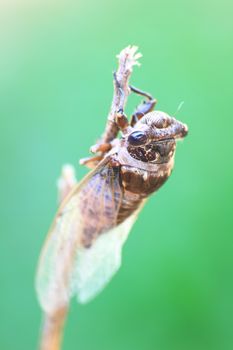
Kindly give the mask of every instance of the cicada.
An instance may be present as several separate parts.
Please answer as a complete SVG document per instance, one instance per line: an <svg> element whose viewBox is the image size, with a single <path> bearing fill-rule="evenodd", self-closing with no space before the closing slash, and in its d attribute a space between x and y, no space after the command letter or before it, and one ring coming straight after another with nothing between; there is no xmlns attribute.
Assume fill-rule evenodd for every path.
<svg viewBox="0 0 233 350"><path fill-rule="evenodd" d="M188 129L186 125L165 113L160 111L154 111L156 101L151 95L131 86L127 86L128 91L144 96L146 100L138 107L129 121L124 112L124 94L119 77L115 76L115 89L119 92L118 108L108 126L108 136L93 149L98 152L97 156L83 161L83 163L89 165L92 169L81 182L76 185L61 204L50 230L41 254L37 277L37 290L40 302L45 312L51 314L67 305L71 297L76 295L80 303L86 303L98 294L110 280L119 268L121 263L122 248L137 217L148 197L162 186L171 174L173 168L177 140L187 136Z"/></svg>

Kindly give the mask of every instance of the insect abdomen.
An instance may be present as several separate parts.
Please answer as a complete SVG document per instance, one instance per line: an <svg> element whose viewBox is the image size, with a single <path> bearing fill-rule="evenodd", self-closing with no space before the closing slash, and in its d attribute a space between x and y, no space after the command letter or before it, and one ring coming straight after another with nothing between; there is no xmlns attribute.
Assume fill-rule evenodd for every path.
<svg viewBox="0 0 233 350"><path fill-rule="evenodd" d="M121 166L121 179L123 187L126 190L136 194L140 194L143 199L158 189L166 180L170 174L171 171L167 169L163 172L153 171L149 171L141 169L128 166Z"/></svg>
<svg viewBox="0 0 233 350"><path fill-rule="evenodd" d="M123 197L122 202L120 207L117 221L119 223L125 220L129 216L138 208L142 201L152 193L159 189L163 184L169 176L171 171L166 171L162 173L148 171L128 166L122 166L120 173L120 178L123 189Z"/></svg>

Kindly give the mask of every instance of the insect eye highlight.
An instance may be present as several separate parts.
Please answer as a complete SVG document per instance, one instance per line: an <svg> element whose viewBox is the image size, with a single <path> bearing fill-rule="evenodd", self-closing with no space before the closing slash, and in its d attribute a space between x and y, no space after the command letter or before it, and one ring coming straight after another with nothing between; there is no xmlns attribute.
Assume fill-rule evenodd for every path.
<svg viewBox="0 0 233 350"><path fill-rule="evenodd" d="M128 138L128 142L133 146L137 146L145 143L147 138L145 133L141 131L135 131L131 133Z"/></svg>

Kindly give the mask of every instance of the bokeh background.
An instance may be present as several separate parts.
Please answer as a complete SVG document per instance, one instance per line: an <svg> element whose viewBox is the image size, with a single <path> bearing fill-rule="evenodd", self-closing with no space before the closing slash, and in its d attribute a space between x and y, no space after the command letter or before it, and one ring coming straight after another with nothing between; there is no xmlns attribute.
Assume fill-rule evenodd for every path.
<svg viewBox="0 0 233 350"><path fill-rule="evenodd" d="M89 148L102 132L112 97L112 72L116 65L115 55L128 44L138 44L143 55L141 68L135 67L131 83L152 93L159 100L157 108L174 115L181 101L185 102L177 117L189 125L190 135L178 145L175 170L169 181L148 203L136 224L124 249L123 265L120 271L101 295L88 305L82 307L73 300L66 329L63 349L108 350L229 350L233 348L233 266L232 183L233 167L232 158L233 98L232 89L233 67L233 3L228 0L207 0L103 1L66 0L60 1L2 0L0 4L0 88L1 216L0 251L0 350L31 350L37 348L41 315L34 289L34 277L38 255L56 208L56 180L63 163L70 162L75 164L79 180L87 171L78 165L79 158L88 155ZM138 97L131 97L127 109L128 114L139 101Z"/></svg>

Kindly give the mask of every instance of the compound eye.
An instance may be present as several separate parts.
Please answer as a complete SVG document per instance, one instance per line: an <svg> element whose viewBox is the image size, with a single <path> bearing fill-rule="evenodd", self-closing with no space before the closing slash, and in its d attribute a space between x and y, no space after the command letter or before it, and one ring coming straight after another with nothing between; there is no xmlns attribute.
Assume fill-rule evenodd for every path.
<svg viewBox="0 0 233 350"><path fill-rule="evenodd" d="M141 131L136 131L132 133L131 133L128 138L128 142L133 146L137 146L141 145L145 143L147 138L145 133Z"/></svg>

